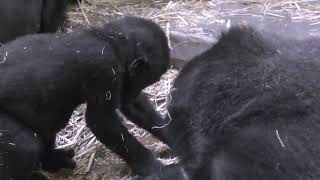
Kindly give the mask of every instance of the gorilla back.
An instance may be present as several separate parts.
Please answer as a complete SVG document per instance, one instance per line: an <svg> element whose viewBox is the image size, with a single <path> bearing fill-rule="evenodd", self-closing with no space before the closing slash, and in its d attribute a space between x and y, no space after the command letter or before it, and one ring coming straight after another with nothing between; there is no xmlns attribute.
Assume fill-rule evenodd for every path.
<svg viewBox="0 0 320 180"><path fill-rule="evenodd" d="M168 110L172 120L166 128L155 130L158 135L165 141L182 160L182 164L188 177L192 179L233 180L247 180L251 179L270 180L291 180L320 179L320 132L320 90L320 39L308 39L301 41L283 38L267 34L263 35L247 27L234 27L222 35L218 42L207 51L196 57L183 68L174 83L171 94L171 99Z"/></svg>
<svg viewBox="0 0 320 180"><path fill-rule="evenodd" d="M57 31L60 26L61 29L66 18L66 11L68 4L75 4L78 0L30 0L26 1L16 0L1 0L0 13L0 43L4 43L17 37L27 34L53 32Z"/></svg>
<svg viewBox="0 0 320 180"><path fill-rule="evenodd" d="M144 19L132 17L128 17L108 23L101 28L66 34L48 34L28 35L3 45L0 51L1 66L0 73L4 76L0 76L0 109L8 116L31 130L36 133L44 149L41 158L42 167L46 170L55 171L63 167L70 168L75 166L70 160L72 153L54 149L54 145L56 133L66 125L74 109L81 103L87 102L86 119L87 125L101 142L109 147L128 162L136 173L145 174L152 169L160 167L161 163L156 160L151 153L140 144L125 128L116 114L116 109L121 108L123 104L129 104L140 92L143 88L157 81L166 70L169 62L169 51L165 34L156 24Z"/></svg>

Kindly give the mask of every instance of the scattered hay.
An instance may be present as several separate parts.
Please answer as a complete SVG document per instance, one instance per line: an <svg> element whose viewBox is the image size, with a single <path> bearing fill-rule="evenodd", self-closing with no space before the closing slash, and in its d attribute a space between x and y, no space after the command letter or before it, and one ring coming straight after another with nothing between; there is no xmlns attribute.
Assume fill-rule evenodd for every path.
<svg viewBox="0 0 320 180"><path fill-rule="evenodd" d="M210 32L206 32L201 26L204 22L208 24L218 24L227 25L228 21L228 17L235 16L250 16L263 18L269 16L281 19L290 19L293 21L309 20L311 26L314 25L320 24L320 1L316 0L213 0L209 1L201 0L178 0L174 1L162 0L119 0L115 1L107 0L86 0L81 4L85 12L89 17L89 20L96 21L94 20L100 19L100 23L116 17L119 17L127 15L133 15L147 18L153 20L169 31L172 29L183 31L187 33L210 35ZM81 10L76 8L69 12L71 24L79 24L86 25Z"/></svg>
<svg viewBox="0 0 320 180"><path fill-rule="evenodd" d="M74 112L67 127L58 134L57 137L56 144L57 148L74 148L76 152L75 159L77 162L77 168L72 172L64 172L57 174L48 174L48 176L55 180L58 179L64 180L69 179L68 175L75 177L76 179L81 177L87 179L103 176L103 179L120 179L125 177L129 178L131 174L130 170L120 158L102 145L94 136L90 130L86 127L85 120L85 111L86 105L80 105ZM154 103L156 108L161 114L165 114L166 112L165 106L167 101L166 99L172 84L172 82L178 73L178 71L174 69L169 69L162 77L160 81L148 87L144 91L150 96L150 100ZM166 164L171 164L178 161L173 157L167 157L171 155L161 155L164 151L168 150L167 146L158 141L145 131L129 121L124 121L129 130L129 132L139 139L148 148L160 156L159 159ZM94 172L89 170L94 169Z"/></svg>

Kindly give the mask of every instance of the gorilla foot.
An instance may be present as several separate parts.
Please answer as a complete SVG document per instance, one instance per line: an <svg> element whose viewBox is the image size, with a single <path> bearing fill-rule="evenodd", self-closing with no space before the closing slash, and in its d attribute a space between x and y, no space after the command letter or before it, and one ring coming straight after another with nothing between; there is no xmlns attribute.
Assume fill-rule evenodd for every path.
<svg viewBox="0 0 320 180"><path fill-rule="evenodd" d="M42 161L42 169L47 171L50 172L56 172L61 169L64 168L69 169L73 169L76 167L76 163L72 158L74 157L75 153L73 149L54 149L53 151L49 152L46 153L45 156Z"/></svg>
<svg viewBox="0 0 320 180"><path fill-rule="evenodd" d="M176 164L171 164L173 165L168 165L163 167L156 172L147 176L137 176L131 179L132 180L187 180L189 179L185 171L180 165Z"/></svg>

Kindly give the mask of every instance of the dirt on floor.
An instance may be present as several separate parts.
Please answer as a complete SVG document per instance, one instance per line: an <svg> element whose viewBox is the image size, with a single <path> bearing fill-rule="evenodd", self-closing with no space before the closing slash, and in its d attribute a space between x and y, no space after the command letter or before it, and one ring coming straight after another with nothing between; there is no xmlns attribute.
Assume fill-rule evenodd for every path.
<svg viewBox="0 0 320 180"><path fill-rule="evenodd" d="M279 30L280 25L285 32L299 32L295 36L319 36L320 32L320 2L317 0L295 0L291 1L283 0L213 0L209 1L195 0L182 0L178 1L158 0L83 0L80 6L70 8L68 14L69 18L65 26L67 32L76 31L83 28L87 28L91 25L99 25L112 19L126 15L132 15L144 17L153 20L162 26L170 40L171 54L174 61L179 67L194 56L209 48L218 36L220 32L234 24L245 22L261 29L275 29ZM102 145L85 126L85 121L84 114L86 106L81 104L74 112L67 127L58 134L56 144L58 148L74 148L76 152L75 160L77 161L77 168L73 171L63 171L53 174L45 173L51 180L121 180L129 179L134 175L125 163L116 155ZM160 160L166 164L170 164L178 161L178 159L170 154L168 147L154 138L147 132L139 128L129 121L124 120L124 124L128 127L129 131L134 135L148 148L152 150ZM160 81L143 90L150 95L150 99L154 104L156 108L163 116L166 112L167 97L174 78L178 75L178 70L170 69L162 78Z"/></svg>

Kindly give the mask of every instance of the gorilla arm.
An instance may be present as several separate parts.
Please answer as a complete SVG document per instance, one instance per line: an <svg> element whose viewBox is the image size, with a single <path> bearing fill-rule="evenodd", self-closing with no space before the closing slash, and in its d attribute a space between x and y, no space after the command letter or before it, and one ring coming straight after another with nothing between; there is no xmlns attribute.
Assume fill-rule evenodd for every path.
<svg viewBox="0 0 320 180"><path fill-rule="evenodd" d="M98 140L108 147L112 149L112 151L119 155L128 163L135 173L143 175L149 173L162 165L153 155L150 151L143 146L130 134L126 128L122 125L121 120L116 113L116 109L120 107L122 87L121 85L122 79L113 75L102 73L87 84L86 93L87 102L86 121L88 126L92 131Z"/></svg>

